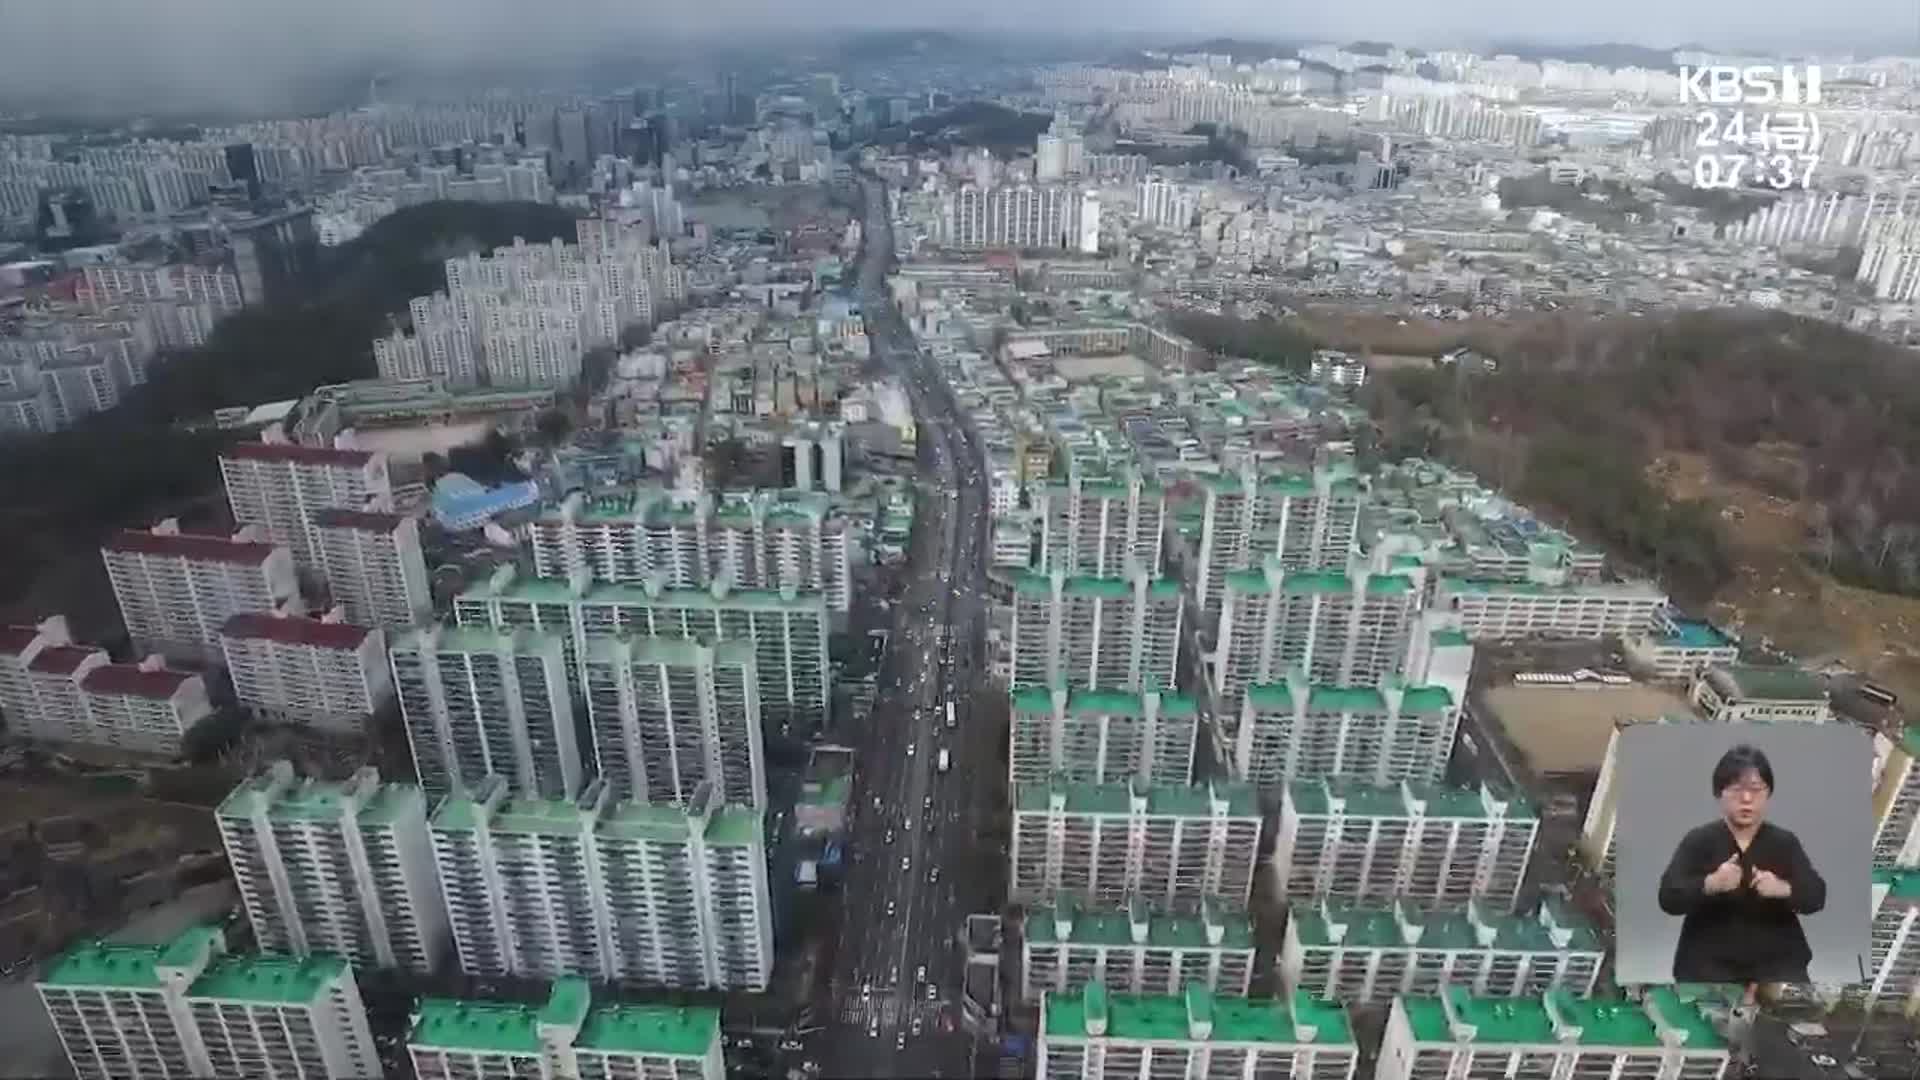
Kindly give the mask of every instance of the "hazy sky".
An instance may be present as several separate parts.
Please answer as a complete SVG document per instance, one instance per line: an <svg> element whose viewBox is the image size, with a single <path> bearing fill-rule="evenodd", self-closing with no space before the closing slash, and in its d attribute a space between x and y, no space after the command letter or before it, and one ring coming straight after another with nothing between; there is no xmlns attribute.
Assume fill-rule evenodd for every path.
<svg viewBox="0 0 1920 1080"><path fill-rule="evenodd" d="M1229 33L1253 37L1369 37L1432 46L1489 40L1622 41L1661 47L1693 39L1718 47L1763 44L1825 48L1871 42L1888 51L1920 52L1920 0L1624 0L1566 5L1545 0L1384 0L1366 5L1280 0L860 0L703 0L673 4L652 0L0 0L0 96L64 88L86 97L121 86L150 94L165 87L184 97L260 96L309 76L397 54L423 61L456 62L472 56L496 63L518 55L573 55L642 36L741 35L837 26L1139 30L1165 33L1170 41Z"/></svg>

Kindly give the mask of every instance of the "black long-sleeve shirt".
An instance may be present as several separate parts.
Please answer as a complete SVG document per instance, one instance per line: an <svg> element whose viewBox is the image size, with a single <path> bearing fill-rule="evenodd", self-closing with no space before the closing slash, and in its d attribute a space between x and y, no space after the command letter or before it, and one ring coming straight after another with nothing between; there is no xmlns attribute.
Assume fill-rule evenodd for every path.
<svg viewBox="0 0 1920 1080"><path fill-rule="evenodd" d="M1743 853L1725 822L1717 821L1690 830L1679 843L1659 883L1659 904L1666 913L1684 918L1673 961L1674 979L1680 982L1757 983L1805 982L1812 954L1798 917L1822 910L1827 888L1796 836L1789 830L1763 822ZM1744 873L1740 885L1728 892L1712 895L1705 893L1705 878L1730 857L1736 858ZM1752 886L1755 870L1766 870L1788 882L1792 890L1786 899L1763 898Z"/></svg>

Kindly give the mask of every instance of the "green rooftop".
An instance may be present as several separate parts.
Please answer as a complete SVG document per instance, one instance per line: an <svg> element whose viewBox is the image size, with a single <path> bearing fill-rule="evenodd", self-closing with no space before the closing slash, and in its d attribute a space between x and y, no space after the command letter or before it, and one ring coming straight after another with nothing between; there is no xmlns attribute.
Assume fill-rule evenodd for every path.
<svg viewBox="0 0 1920 1080"><path fill-rule="evenodd" d="M314 1003L348 968L347 960L323 953L300 957L265 954L223 956L214 960L188 990L189 997L261 1004L302 1005Z"/></svg>
<svg viewBox="0 0 1920 1080"><path fill-rule="evenodd" d="M1424 784L1407 784L1404 791L1400 785L1372 785L1349 781L1310 778L1294 780L1287 787L1286 797L1301 815L1323 815L1331 812L1332 798L1344 798L1346 817L1411 817L1406 797L1426 800L1426 816L1432 818L1478 818L1487 816L1489 812L1481 790ZM1507 818L1533 818L1537 813L1531 803L1522 796L1507 796Z"/></svg>
<svg viewBox="0 0 1920 1080"><path fill-rule="evenodd" d="M1049 812L1051 794L1064 793L1066 814L1125 815L1132 813L1132 798L1135 792L1145 796L1148 814L1176 816L1208 816L1211 812L1211 797L1226 799L1228 816L1259 816L1257 793L1250 783L1217 782L1210 785L1134 785L1130 783L1099 784L1066 782L1057 777L1050 782L1022 782L1014 785L1012 800L1015 812Z"/></svg>
<svg viewBox="0 0 1920 1080"><path fill-rule="evenodd" d="M1310 712L1342 714L1349 713L1381 713L1386 711L1386 701L1376 689L1365 687L1341 688L1319 686L1311 688L1307 707Z"/></svg>
<svg viewBox="0 0 1920 1080"><path fill-rule="evenodd" d="M1431 644L1436 647L1458 647L1471 645L1471 641L1464 632L1456 629L1440 629L1432 632L1430 639Z"/></svg>
<svg viewBox="0 0 1920 1080"><path fill-rule="evenodd" d="M1409 912L1406 917L1421 928L1417 942L1409 944L1403 934L1401 916L1391 905L1328 903L1324 908L1318 904L1296 904L1290 908L1289 923L1304 948L1321 948L1444 951L1489 951L1543 953L1604 951L1599 935L1591 926L1562 910L1554 911L1554 922L1570 934L1566 946L1555 945L1548 925L1541 917L1480 911L1480 918L1495 931L1492 944L1482 945L1476 925L1464 911ZM1336 943L1332 927L1345 926L1345 932Z"/></svg>
<svg viewBox="0 0 1920 1080"><path fill-rule="evenodd" d="M1912 869L1888 869L1876 868L1873 872L1873 881L1875 885L1887 888L1889 897L1909 901L1920 901L1920 870Z"/></svg>
<svg viewBox="0 0 1920 1080"><path fill-rule="evenodd" d="M520 1004L428 998L420 1002L418 1016L408 1042L415 1047L508 1055L538 1056L543 1052L538 1030L538 1012L532 1007Z"/></svg>
<svg viewBox="0 0 1920 1080"><path fill-rule="evenodd" d="M713 1049L719 1037L720 1010L712 1007L629 1005L608 1005L590 1009L573 1045L575 1050L619 1054L642 1054L687 1057L703 1057Z"/></svg>
<svg viewBox="0 0 1920 1080"><path fill-rule="evenodd" d="M1827 700L1826 688L1818 677L1797 667L1775 666L1730 665L1710 670L1709 677L1718 681L1722 679L1731 680L1735 697L1742 700L1819 702Z"/></svg>
<svg viewBox="0 0 1920 1080"><path fill-rule="evenodd" d="M1223 932L1221 944L1211 946L1206 939L1207 920L1203 917L1149 912L1143 904L1138 912L1109 908L1073 909L1069 932L1064 942L1058 937L1055 907L1037 907L1030 909L1025 921L1027 941L1037 945L1111 946L1132 947L1132 919L1143 918L1147 929L1147 943L1150 947L1195 950L1204 949L1241 950L1254 948L1252 922L1244 911L1213 908L1211 913Z"/></svg>
<svg viewBox="0 0 1920 1080"><path fill-rule="evenodd" d="M44 985L79 988L96 987L129 990L160 990L161 984L157 971L164 946L120 944L95 940L75 945L57 956L50 962L41 981Z"/></svg>
<svg viewBox="0 0 1920 1080"><path fill-rule="evenodd" d="M709 820L704 839L710 844L737 846L759 843L762 839L762 824L758 812L746 807L730 807L716 811Z"/></svg>

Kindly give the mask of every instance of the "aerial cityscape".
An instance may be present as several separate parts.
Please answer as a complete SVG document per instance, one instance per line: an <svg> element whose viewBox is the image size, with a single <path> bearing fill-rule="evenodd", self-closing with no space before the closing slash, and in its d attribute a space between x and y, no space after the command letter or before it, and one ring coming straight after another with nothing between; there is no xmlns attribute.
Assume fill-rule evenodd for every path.
<svg viewBox="0 0 1920 1080"><path fill-rule="evenodd" d="M1474 0L1457 9L1262 11L1214 0L1192 9L793 10L741 1L640 17L599 0L252 9L215 0L176 11L85 0L0 11L0 1077L647 1080L977 1077L1020 1080L1920 1080L1920 724L1904 714L1920 697L1920 4L1840 0L1817 14L1708 0L1549 12Z"/></svg>

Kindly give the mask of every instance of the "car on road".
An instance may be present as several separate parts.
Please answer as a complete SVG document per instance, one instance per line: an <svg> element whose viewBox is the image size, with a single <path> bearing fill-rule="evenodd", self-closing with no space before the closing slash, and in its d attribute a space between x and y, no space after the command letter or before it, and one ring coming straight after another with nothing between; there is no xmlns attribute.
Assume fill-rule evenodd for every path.
<svg viewBox="0 0 1920 1080"><path fill-rule="evenodd" d="M867 1033L869 1038L877 1038L878 1034L878 1022L876 1018L870 1021Z"/></svg>
<svg viewBox="0 0 1920 1080"><path fill-rule="evenodd" d="M885 833L884 840L886 844L892 844L895 840L895 835L894 830L890 829Z"/></svg>
<svg viewBox="0 0 1920 1080"><path fill-rule="evenodd" d="M939 879L939 868L936 866L929 868L927 879L929 883L937 883Z"/></svg>
<svg viewBox="0 0 1920 1080"><path fill-rule="evenodd" d="M917 968L916 975L916 981L923 982L927 979L927 965L922 964Z"/></svg>
<svg viewBox="0 0 1920 1080"><path fill-rule="evenodd" d="M937 1000L937 988L933 983L928 983L925 988L926 994L927 1001L933 1001Z"/></svg>
<svg viewBox="0 0 1920 1080"><path fill-rule="evenodd" d="M863 983L861 995L863 999L869 999L872 995L872 982L869 980Z"/></svg>
<svg viewBox="0 0 1920 1080"><path fill-rule="evenodd" d="M906 1037L906 1033L902 1032L896 1036L896 1050L903 1050L905 1045Z"/></svg>
<svg viewBox="0 0 1920 1080"><path fill-rule="evenodd" d="M916 755L916 744L913 743L909 743L906 748L906 756L910 758Z"/></svg>
<svg viewBox="0 0 1920 1080"><path fill-rule="evenodd" d="M895 901L891 899L887 901L886 908L886 916L893 916L896 912L896 905Z"/></svg>
<svg viewBox="0 0 1920 1080"><path fill-rule="evenodd" d="M921 1034L922 1028L922 1019L918 1016L914 1016L911 1022L910 1029L911 1034L917 1036Z"/></svg>
<svg viewBox="0 0 1920 1080"><path fill-rule="evenodd" d="M902 855L900 865L902 870L909 870L911 865L911 860L910 856Z"/></svg>
<svg viewBox="0 0 1920 1080"><path fill-rule="evenodd" d="M778 1045L782 1051L792 1052L796 1052L803 1049L803 1045L799 1040L790 1038L781 1041Z"/></svg>

